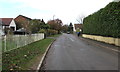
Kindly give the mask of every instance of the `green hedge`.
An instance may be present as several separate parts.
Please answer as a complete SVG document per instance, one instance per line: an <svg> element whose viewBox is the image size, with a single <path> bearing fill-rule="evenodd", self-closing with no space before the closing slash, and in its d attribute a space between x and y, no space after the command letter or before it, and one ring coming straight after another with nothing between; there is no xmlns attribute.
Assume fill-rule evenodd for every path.
<svg viewBox="0 0 120 72"><path fill-rule="evenodd" d="M120 39L120 2L113 2L109 3L106 7L101 9L97 12L95 12L94 14L87 16L89 17L84 18L83 25L83 33L86 34L98 35L110 37L119 37Z"/></svg>

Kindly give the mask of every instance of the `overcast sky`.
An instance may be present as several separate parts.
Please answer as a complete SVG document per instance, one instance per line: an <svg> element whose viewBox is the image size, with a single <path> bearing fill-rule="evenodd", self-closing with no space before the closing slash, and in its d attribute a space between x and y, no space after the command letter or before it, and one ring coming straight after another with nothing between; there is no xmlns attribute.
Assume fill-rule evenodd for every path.
<svg viewBox="0 0 120 72"><path fill-rule="evenodd" d="M77 23L76 19L80 17L78 16L87 16L92 13L93 13L106 6L108 3L114 1L112 0L0 0L0 18L14 18L18 16L19 15L23 15L33 19L42 19L42 17L45 21L46 22L51 19L53 19L53 15L55 15L54 17L55 19L58 18L62 20L64 24L67 24L71 22L73 23Z"/></svg>

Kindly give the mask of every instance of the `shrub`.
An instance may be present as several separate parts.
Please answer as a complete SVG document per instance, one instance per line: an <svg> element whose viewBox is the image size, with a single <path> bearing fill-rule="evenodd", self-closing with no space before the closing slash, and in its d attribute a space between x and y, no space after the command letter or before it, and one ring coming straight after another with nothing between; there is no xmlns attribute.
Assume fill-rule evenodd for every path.
<svg viewBox="0 0 120 72"><path fill-rule="evenodd" d="M53 35L58 34L58 31L56 30L48 29L48 33L49 35Z"/></svg>
<svg viewBox="0 0 120 72"><path fill-rule="evenodd" d="M106 6L106 7L101 9L97 12L93 13L95 14L90 15L84 19L83 24L83 33L88 34L99 35L111 37L120 37L120 12L119 8L120 6L120 2L112 2L110 3Z"/></svg>

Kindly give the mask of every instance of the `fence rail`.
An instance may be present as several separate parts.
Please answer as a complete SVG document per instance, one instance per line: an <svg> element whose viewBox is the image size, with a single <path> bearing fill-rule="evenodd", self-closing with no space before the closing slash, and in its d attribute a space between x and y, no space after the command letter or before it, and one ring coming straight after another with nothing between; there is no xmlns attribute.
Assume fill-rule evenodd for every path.
<svg viewBox="0 0 120 72"><path fill-rule="evenodd" d="M38 34L26 35L10 35L2 37L2 52L4 52L12 50L26 45L39 40L44 39L44 34L42 33Z"/></svg>

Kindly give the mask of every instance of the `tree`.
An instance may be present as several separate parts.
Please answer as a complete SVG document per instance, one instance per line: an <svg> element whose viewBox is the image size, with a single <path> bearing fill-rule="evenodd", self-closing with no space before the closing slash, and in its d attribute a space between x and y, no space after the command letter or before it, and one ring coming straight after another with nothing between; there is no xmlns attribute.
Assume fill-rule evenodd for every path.
<svg viewBox="0 0 120 72"><path fill-rule="evenodd" d="M46 29L46 30L50 28L50 26L44 22L43 18L41 21L41 29Z"/></svg>
<svg viewBox="0 0 120 72"><path fill-rule="evenodd" d="M50 24L50 29L57 30L59 34L62 29L62 26L63 24L61 20L59 19L54 19L56 20L52 20L48 21L49 26Z"/></svg>
<svg viewBox="0 0 120 72"><path fill-rule="evenodd" d="M86 16L82 15L80 16L76 19L79 24L83 24L83 20L85 17Z"/></svg>
<svg viewBox="0 0 120 72"><path fill-rule="evenodd" d="M65 33L67 33L68 29L68 25L63 25L62 27L62 31Z"/></svg>
<svg viewBox="0 0 120 72"><path fill-rule="evenodd" d="M72 33L73 33L73 27L72 23L70 23L68 29L69 32Z"/></svg>
<svg viewBox="0 0 120 72"><path fill-rule="evenodd" d="M31 20L29 27L30 27L30 31L33 33L38 33L38 31L39 31L41 27L40 22L41 24L41 21L36 19L32 19L34 20Z"/></svg>

